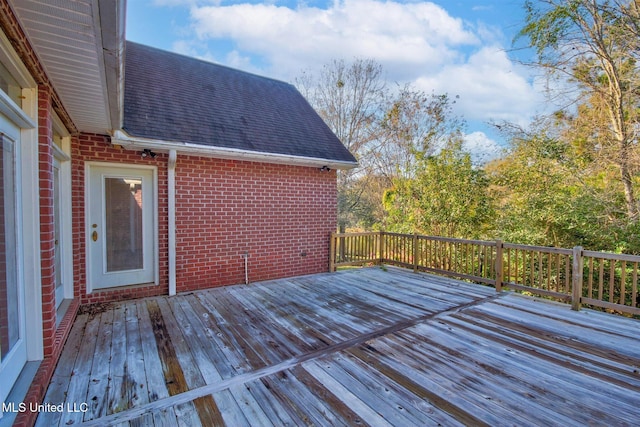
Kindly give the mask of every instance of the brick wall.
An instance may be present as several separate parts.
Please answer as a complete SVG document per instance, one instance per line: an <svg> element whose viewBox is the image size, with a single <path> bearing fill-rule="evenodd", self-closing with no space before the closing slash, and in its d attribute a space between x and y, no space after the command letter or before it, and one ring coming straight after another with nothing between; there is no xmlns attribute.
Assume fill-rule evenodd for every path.
<svg viewBox="0 0 640 427"><path fill-rule="evenodd" d="M111 145L107 136L87 134L81 134L72 138L72 194L74 289L74 293L79 299L81 304L123 300L164 294L168 294L168 262L167 241L168 225L167 206L167 168L168 156L160 154L154 158L142 158L139 152L122 149ZM85 163L90 162L120 163L133 166L138 165L151 165L157 167L158 183L158 196L159 204L158 208L159 238L159 285L132 286L96 291L87 295L86 258L86 244L87 234L85 219Z"/></svg>
<svg viewBox="0 0 640 427"><path fill-rule="evenodd" d="M176 166L177 292L216 286L243 283L245 279L243 254L248 253L249 282L328 271L328 239L336 224L336 171L324 172L312 167L301 167L179 156Z"/></svg>
<svg viewBox="0 0 640 427"><path fill-rule="evenodd" d="M44 86L40 86L38 90L38 150L39 174L40 224L41 267L43 332L44 342L44 355L47 357L59 352L61 348L55 348L56 316L55 291L55 234L53 190L53 153L52 149L53 133L51 94L50 90Z"/></svg>
<svg viewBox="0 0 640 427"><path fill-rule="evenodd" d="M245 277L243 254L248 253L249 281L255 281L328 271L328 239L336 224L336 171L325 172L313 167L299 167L179 155L176 166L176 201L177 291L181 292L225 285L244 283ZM83 304L128 299L168 293L167 156L160 154L154 158L141 158L140 153L111 146L107 137L96 135L80 135L72 140L73 221L75 293ZM118 162L134 165L156 165L158 170L160 286L131 286L86 294L85 248L86 236L84 193L86 161Z"/></svg>

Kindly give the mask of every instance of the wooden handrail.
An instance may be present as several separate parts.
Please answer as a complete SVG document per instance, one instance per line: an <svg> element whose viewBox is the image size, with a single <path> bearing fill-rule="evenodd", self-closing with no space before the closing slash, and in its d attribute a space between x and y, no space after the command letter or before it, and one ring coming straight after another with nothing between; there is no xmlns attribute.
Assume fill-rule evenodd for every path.
<svg viewBox="0 0 640 427"><path fill-rule="evenodd" d="M582 304L640 316L640 293L638 287L640 256L582 250L579 246L571 249L477 240L377 231L379 232L331 233L329 270L334 272L338 267L386 264L395 265L419 271L441 274L494 286L498 293L505 287L570 302L574 310L579 310Z"/></svg>

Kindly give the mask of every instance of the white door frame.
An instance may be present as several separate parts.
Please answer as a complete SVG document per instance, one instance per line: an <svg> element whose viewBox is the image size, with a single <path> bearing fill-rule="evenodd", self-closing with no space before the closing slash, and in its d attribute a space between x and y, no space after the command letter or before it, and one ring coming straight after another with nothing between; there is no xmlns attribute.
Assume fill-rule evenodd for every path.
<svg viewBox="0 0 640 427"><path fill-rule="evenodd" d="M98 195L91 195L91 170L96 167L113 169L115 175L120 170L128 169L127 170L135 169L152 172L152 204L151 208L152 212L152 225L151 225L153 236L151 269L153 269L153 278L152 282L144 282L158 285L159 281L158 242L158 196L157 167L153 166L121 163L93 162L85 162L85 244L86 252L85 256L86 262L87 293L91 293L98 290L103 291L107 291L111 288L98 287L93 281L96 268L102 269L102 265L98 266L92 264L91 250L92 238L92 228L91 209L92 197L102 197L102 194Z"/></svg>
<svg viewBox="0 0 640 427"><path fill-rule="evenodd" d="M64 299L74 299L74 294L73 283L74 279L73 272L73 233L72 210L71 166L71 158L69 155L71 142L69 137L62 137L61 148L53 144L54 159L59 162L60 184L59 203L61 215L60 222L60 236L61 240L59 248L62 262L61 269L61 273L64 289Z"/></svg>
<svg viewBox="0 0 640 427"><path fill-rule="evenodd" d="M24 325L26 344L26 361L42 360L44 355L42 311L40 218L40 201L38 189L40 184L38 134L38 92L37 85L4 33L0 30L0 61L22 88L21 106L16 105L3 91L0 95L0 112L14 122L20 129L15 172L16 186L17 234L17 247L18 281L23 291L25 313L29 314L25 320ZM13 384L6 378L0 384L0 401L3 401ZM28 269L24 264L25 260L29 260Z"/></svg>
<svg viewBox="0 0 640 427"><path fill-rule="evenodd" d="M6 282L7 286L15 286L15 294L11 296L7 302L7 307L13 315L9 320L9 328L17 328L17 338L8 351L0 361L0 372L2 376L2 382L0 382L0 402L4 402L12 386L18 377L27 360L27 344L25 290L24 282L22 276L24 258L22 254L22 237L20 231L22 227L22 215L20 166L21 158L20 151L21 145L20 130L13 121L2 114L0 118L0 136L11 148L6 159L11 163L11 188L6 189L8 194L0 202L4 204L6 199L14 201L10 211L5 212L4 224L0 224L4 229L9 231L10 238L6 237L5 242L7 253L14 253L6 267L7 273L12 270L13 274L8 274L11 280ZM7 218L11 218L12 224L6 224ZM3 154L3 163L5 160L5 154ZM17 319L17 326L13 321ZM14 307L17 311L10 310ZM3 168L3 174L7 172Z"/></svg>

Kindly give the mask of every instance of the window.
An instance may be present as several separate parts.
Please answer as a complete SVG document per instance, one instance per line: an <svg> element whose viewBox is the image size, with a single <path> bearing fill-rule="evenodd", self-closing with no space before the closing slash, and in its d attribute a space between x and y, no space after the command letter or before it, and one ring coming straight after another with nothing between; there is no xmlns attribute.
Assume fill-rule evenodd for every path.
<svg viewBox="0 0 640 427"><path fill-rule="evenodd" d="M9 96L9 97L18 107L22 108L22 88L16 80L2 63L0 63L0 89Z"/></svg>

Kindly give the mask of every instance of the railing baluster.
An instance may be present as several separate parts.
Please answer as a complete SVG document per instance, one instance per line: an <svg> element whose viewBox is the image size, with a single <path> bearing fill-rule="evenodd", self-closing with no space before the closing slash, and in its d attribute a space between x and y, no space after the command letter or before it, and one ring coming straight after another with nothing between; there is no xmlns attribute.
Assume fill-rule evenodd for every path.
<svg viewBox="0 0 640 427"><path fill-rule="evenodd" d="M538 278L537 278L540 288L544 289L544 282L542 270L542 264L543 252L539 251L537 255L537 259L538 263L537 268L537 274Z"/></svg>
<svg viewBox="0 0 640 427"><path fill-rule="evenodd" d="M571 283L571 260L569 256L565 254L565 282L564 293L569 293Z"/></svg>
<svg viewBox="0 0 640 427"><path fill-rule="evenodd" d="M626 261L623 260L621 263L621 269L620 290L620 304L624 305L625 304L626 290L625 281L626 283Z"/></svg>
<svg viewBox="0 0 640 427"><path fill-rule="evenodd" d="M614 299L615 273L615 264L614 260L610 260L609 292L609 302L613 303Z"/></svg>
<svg viewBox="0 0 640 427"><path fill-rule="evenodd" d="M504 286L566 301L573 299L573 306L584 304L618 312L640 315L638 288L638 274L639 256L589 251L576 252L568 249L511 244L498 241L494 242L426 236L416 234L387 233L382 231L374 233L330 233L329 270L333 271L342 266L386 263L426 271L448 275L463 279L491 284L499 291ZM587 290L582 292L582 285L587 286ZM585 281L584 274L589 275Z"/></svg>
<svg viewBox="0 0 640 427"><path fill-rule="evenodd" d="M638 273L638 262L634 262L633 272L632 279L632 289L631 306L635 308L638 304L637 297Z"/></svg>
<svg viewBox="0 0 640 427"><path fill-rule="evenodd" d="M552 288L551 274L552 262L552 254L548 253L546 258L547 262L547 290L551 290Z"/></svg>
<svg viewBox="0 0 640 427"><path fill-rule="evenodd" d="M599 300L603 300L604 296L604 261L603 259L599 259L599 286L598 284L599 290L599 294L598 298Z"/></svg>
<svg viewBox="0 0 640 427"><path fill-rule="evenodd" d="M590 299L593 298L593 257L589 257L589 265L588 270L589 274L588 281L588 296Z"/></svg>

